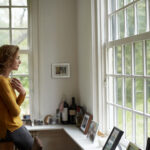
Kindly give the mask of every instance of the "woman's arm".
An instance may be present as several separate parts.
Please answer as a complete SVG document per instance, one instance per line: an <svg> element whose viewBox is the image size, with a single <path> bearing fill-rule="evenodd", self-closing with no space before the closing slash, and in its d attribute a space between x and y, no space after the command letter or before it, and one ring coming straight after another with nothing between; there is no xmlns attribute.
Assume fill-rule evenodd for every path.
<svg viewBox="0 0 150 150"><path fill-rule="evenodd" d="M0 96L3 102L8 109L8 110L12 116L17 116L20 114L20 110L21 111L19 106L16 101L16 98L15 98L11 88L8 80L4 79L1 79L0 82Z"/></svg>

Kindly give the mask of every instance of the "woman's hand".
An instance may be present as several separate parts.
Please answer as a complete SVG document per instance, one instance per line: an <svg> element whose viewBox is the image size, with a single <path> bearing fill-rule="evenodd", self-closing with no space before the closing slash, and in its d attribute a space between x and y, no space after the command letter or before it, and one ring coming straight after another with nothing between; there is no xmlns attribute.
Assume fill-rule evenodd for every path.
<svg viewBox="0 0 150 150"><path fill-rule="evenodd" d="M21 83L18 79L14 78L12 78L11 83L12 87L17 90L20 94L25 95L26 93L26 92Z"/></svg>

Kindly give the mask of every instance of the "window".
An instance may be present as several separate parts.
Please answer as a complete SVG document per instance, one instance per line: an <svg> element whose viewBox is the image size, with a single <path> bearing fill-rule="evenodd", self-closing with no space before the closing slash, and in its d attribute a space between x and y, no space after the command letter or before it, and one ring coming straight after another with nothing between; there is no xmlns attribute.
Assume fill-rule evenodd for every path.
<svg viewBox="0 0 150 150"><path fill-rule="evenodd" d="M31 53L29 41L29 10L28 1L26 0L0 0L0 36L0 45L7 44L14 44L19 46L20 48L20 54L21 60L22 62L18 71L15 71L11 73L11 77L15 77L19 78L25 88L27 94L24 102L21 107L22 107L22 113L21 115L25 114L29 114L30 112L29 100L31 99L30 88L31 86L30 81L31 76L30 75L29 66L31 66L30 57Z"/></svg>
<svg viewBox="0 0 150 150"><path fill-rule="evenodd" d="M107 85L106 90L106 95L107 99L106 103L107 109L107 129L111 129L116 126L125 131L124 135L126 139L135 143L139 146L145 149L146 140L148 136L150 136L150 85L150 22L149 18L150 10L149 0L108 0L107 12L108 36L108 41L106 41L106 81Z"/></svg>

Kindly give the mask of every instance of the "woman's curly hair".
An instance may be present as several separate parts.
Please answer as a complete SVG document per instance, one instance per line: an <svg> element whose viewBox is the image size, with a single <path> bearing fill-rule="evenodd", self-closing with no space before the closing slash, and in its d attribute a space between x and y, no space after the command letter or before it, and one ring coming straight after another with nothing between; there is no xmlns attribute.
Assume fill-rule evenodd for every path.
<svg viewBox="0 0 150 150"><path fill-rule="evenodd" d="M19 50L19 47L15 45L4 45L0 47L0 74L5 72L7 68L9 68L13 62L16 54Z"/></svg>

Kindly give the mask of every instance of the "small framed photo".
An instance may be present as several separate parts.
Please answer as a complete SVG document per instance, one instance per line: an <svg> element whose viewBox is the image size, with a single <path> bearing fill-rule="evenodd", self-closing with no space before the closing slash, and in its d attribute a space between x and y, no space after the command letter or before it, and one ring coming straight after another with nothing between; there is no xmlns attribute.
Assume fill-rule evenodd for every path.
<svg viewBox="0 0 150 150"><path fill-rule="evenodd" d="M147 140L146 150L150 150L150 137L148 137Z"/></svg>
<svg viewBox="0 0 150 150"><path fill-rule="evenodd" d="M126 150L141 150L141 149L131 142L130 141Z"/></svg>
<svg viewBox="0 0 150 150"><path fill-rule="evenodd" d="M103 150L115 150L115 149L119 142L124 132L121 130L115 127L114 127L111 132L103 148Z"/></svg>
<svg viewBox="0 0 150 150"><path fill-rule="evenodd" d="M52 64L52 78L69 78L70 76L70 64L68 63L54 63L56 64Z"/></svg>
<svg viewBox="0 0 150 150"><path fill-rule="evenodd" d="M81 131L85 134L87 134L92 118L92 115L91 115L87 113L85 113L80 127Z"/></svg>
<svg viewBox="0 0 150 150"><path fill-rule="evenodd" d="M96 121L91 121L90 126L88 130L87 136L93 143L94 141L94 140L98 131L98 125L99 127L98 123L94 122Z"/></svg>

